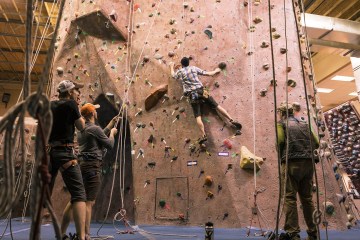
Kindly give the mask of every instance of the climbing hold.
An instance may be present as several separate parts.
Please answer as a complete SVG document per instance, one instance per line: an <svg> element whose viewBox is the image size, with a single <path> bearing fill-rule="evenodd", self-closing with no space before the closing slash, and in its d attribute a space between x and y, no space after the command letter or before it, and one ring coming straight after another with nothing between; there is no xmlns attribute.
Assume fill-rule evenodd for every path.
<svg viewBox="0 0 360 240"><path fill-rule="evenodd" d="M277 33L273 33L273 37L274 39L278 39L282 36L281 35Z"/></svg>
<svg viewBox="0 0 360 240"><path fill-rule="evenodd" d="M156 162L149 162L148 165L150 168L154 168L156 166Z"/></svg>
<svg viewBox="0 0 360 240"><path fill-rule="evenodd" d="M144 188L148 185L150 184L150 180L146 180L145 183Z"/></svg>
<svg viewBox="0 0 360 240"><path fill-rule="evenodd" d="M138 108L138 110L135 114L135 118L137 115L141 115L143 111L141 108Z"/></svg>
<svg viewBox="0 0 360 240"><path fill-rule="evenodd" d="M240 167L244 169L254 169L254 163L255 161L256 170L259 170L261 165L263 164L265 159L260 157L256 156L252 153L244 146L241 147L241 152Z"/></svg>
<svg viewBox="0 0 360 240"><path fill-rule="evenodd" d="M291 79L288 79L287 84L288 86L293 88L296 87L297 84L295 80Z"/></svg>
<svg viewBox="0 0 360 240"><path fill-rule="evenodd" d="M170 99L168 95L166 94L163 95L163 99L162 103L163 103L168 100Z"/></svg>
<svg viewBox="0 0 360 240"><path fill-rule="evenodd" d="M267 42L263 41L261 45L261 48L265 48L269 47L269 42Z"/></svg>
<svg viewBox="0 0 360 240"><path fill-rule="evenodd" d="M174 28L172 28L170 31L171 34L174 34L178 31Z"/></svg>
<svg viewBox="0 0 360 240"><path fill-rule="evenodd" d="M258 17L255 17L253 20L254 23L257 24L263 21L262 18Z"/></svg>
<svg viewBox="0 0 360 240"><path fill-rule="evenodd" d="M57 67L56 71L57 69L57 74L60 76L63 74L64 70L62 67Z"/></svg>
<svg viewBox="0 0 360 240"><path fill-rule="evenodd" d="M118 16L115 10L113 9L109 15L109 18L115 22L117 21Z"/></svg>
<svg viewBox="0 0 360 240"><path fill-rule="evenodd" d="M169 51L171 52L168 52L168 56L171 57L175 56L175 53L173 51Z"/></svg>
<svg viewBox="0 0 360 240"><path fill-rule="evenodd" d="M54 44L54 48L57 49L58 49L58 48L60 44L57 42Z"/></svg>
<svg viewBox="0 0 360 240"><path fill-rule="evenodd" d="M139 3L135 3L137 4L134 4L134 12L135 12L139 10L139 12L141 12L140 8L140 4Z"/></svg>
<svg viewBox="0 0 360 240"><path fill-rule="evenodd" d="M211 199L215 196L214 195L211 191L207 191L207 199Z"/></svg>
<svg viewBox="0 0 360 240"><path fill-rule="evenodd" d="M157 60L161 60L163 57L164 56L158 53L157 52L154 56L155 59Z"/></svg>
<svg viewBox="0 0 360 240"><path fill-rule="evenodd" d="M270 68L270 64L264 64L263 67L263 69L268 70Z"/></svg>
<svg viewBox="0 0 360 240"><path fill-rule="evenodd" d="M339 173L335 173L335 176L336 180L339 180L341 176L340 175Z"/></svg>
<svg viewBox="0 0 360 240"><path fill-rule="evenodd" d="M222 70L224 70L226 68L227 64L224 62L220 62L218 65L218 67Z"/></svg>
<svg viewBox="0 0 360 240"><path fill-rule="evenodd" d="M262 0L255 0L254 3L255 7L256 6L260 5L261 1Z"/></svg>
<svg viewBox="0 0 360 240"><path fill-rule="evenodd" d="M176 20L172 18L172 19L169 20L169 24L172 25L176 23Z"/></svg>
<svg viewBox="0 0 360 240"><path fill-rule="evenodd" d="M213 183L213 180L211 176L206 176L204 182L204 186L206 186L211 187Z"/></svg>
<svg viewBox="0 0 360 240"><path fill-rule="evenodd" d="M354 216L351 214L347 214L348 221L351 222L354 220Z"/></svg>
<svg viewBox="0 0 360 240"><path fill-rule="evenodd" d="M188 2L183 2L183 6L184 8L188 8L189 4Z"/></svg>
<svg viewBox="0 0 360 240"><path fill-rule="evenodd" d="M213 33L208 29L207 29L203 32L210 38L208 39L212 39L213 37Z"/></svg>
<svg viewBox="0 0 360 240"><path fill-rule="evenodd" d="M229 215L230 214L226 212L225 214L224 212L223 220L225 220Z"/></svg>
<svg viewBox="0 0 360 240"><path fill-rule="evenodd" d="M346 222L346 226L349 230L352 226L351 222Z"/></svg>
<svg viewBox="0 0 360 240"><path fill-rule="evenodd" d="M232 149L232 144L230 140L228 139L224 139L223 141L223 145L222 146L226 147L228 149Z"/></svg>
<svg viewBox="0 0 360 240"><path fill-rule="evenodd" d="M285 48L280 48L280 53L284 54L287 53L287 49Z"/></svg>
<svg viewBox="0 0 360 240"><path fill-rule="evenodd" d="M150 57L147 55L146 54L143 58L143 62L146 63L150 60Z"/></svg>
<svg viewBox="0 0 360 240"><path fill-rule="evenodd" d="M266 96L267 90L268 92L267 88L264 88L260 90L260 96L262 96L262 97Z"/></svg>
<svg viewBox="0 0 360 240"><path fill-rule="evenodd" d="M255 32L256 27L252 25L249 27L249 31L251 32Z"/></svg>
<svg viewBox="0 0 360 240"><path fill-rule="evenodd" d="M190 12L195 12L194 7L191 7L190 10Z"/></svg>
<svg viewBox="0 0 360 240"><path fill-rule="evenodd" d="M300 103L296 102L294 102L293 101L292 106L295 112L300 112L301 111L301 107Z"/></svg>
<svg viewBox="0 0 360 240"><path fill-rule="evenodd" d="M337 171L339 166L338 165L337 163L334 163L332 167L333 167L333 171L336 172Z"/></svg>
<svg viewBox="0 0 360 240"><path fill-rule="evenodd" d="M214 84L215 87L218 88L220 87L219 81L218 83L217 80Z"/></svg>
<svg viewBox="0 0 360 240"><path fill-rule="evenodd" d="M163 199L162 198L159 202L160 207L164 208L166 204L166 201Z"/></svg>
<svg viewBox="0 0 360 240"><path fill-rule="evenodd" d="M339 205L341 203L344 203L346 199L345 195L341 194L337 194L339 193L336 194Z"/></svg>
<svg viewBox="0 0 360 240"><path fill-rule="evenodd" d="M178 215L179 220L185 220L185 215L181 213L181 214Z"/></svg>
<svg viewBox="0 0 360 240"><path fill-rule="evenodd" d="M277 80L273 80L273 78L270 82L271 87L272 86L276 85L277 87Z"/></svg>
<svg viewBox="0 0 360 240"><path fill-rule="evenodd" d="M327 214L332 215L334 213L335 209L335 208L332 202L328 201L324 202L323 201L323 205L325 209L325 211Z"/></svg>
<svg viewBox="0 0 360 240"><path fill-rule="evenodd" d="M292 68L291 67L287 67L287 72L291 72Z"/></svg>
<svg viewBox="0 0 360 240"><path fill-rule="evenodd" d="M151 13L147 16L152 17L153 17L153 13Z"/></svg>
<svg viewBox="0 0 360 240"><path fill-rule="evenodd" d="M166 93L168 90L168 85L166 84L158 87L146 97L145 104L145 110L148 111L155 106Z"/></svg>

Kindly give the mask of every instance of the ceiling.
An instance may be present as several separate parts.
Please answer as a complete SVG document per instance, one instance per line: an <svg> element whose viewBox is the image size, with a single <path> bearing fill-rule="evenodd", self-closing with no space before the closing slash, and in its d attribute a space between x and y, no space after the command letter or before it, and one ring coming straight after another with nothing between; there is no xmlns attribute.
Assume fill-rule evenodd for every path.
<svg viewBox="0 0 360 240"><path fill-rule="evenodd" d="M23 79L25 50L25 36L26 4L27 0L0 0L0 85L11 83L20 85ZM319 93L321 103L326 111L328 109L355 98L347 94L356 91L354 82L338 82L330 80L334 75L339 75L352 76L353 74L349 56L344 49L328 51L327 47L320 47L313 44L311 49L313 54L313 60L315 76L318 87L336 89L332 92L327 94L323 93ZM37 36L33 49L33 67L31 75L32 82L36 83L39 79L46 57L58 13L59 0L34 0L35 4L33 34ZM350 20L360 22L360 0L303 0L306 13ZM311 31L309 31L309 37L313 37L319 40L329 40L336 33L332 33L320 39L316 30L313 36ZM357 38L351 43L360 46Z"/></svg>
<svg viewBox="0 0 360 240"><path fill-rule="evenodd" d="M1 0L0 3L0 82L14 82L21 83L24 77L24 68L26 32L26 28L25 24L26 18L26 6L27 0ZM41 74L44 63L54 29L58 12L58 5L60 1L54 0L49 0L39 1L33 0L35 8L34 15L32 37L36 36L36 40L31 47L33 53L32 58L32 67L31 78L32 82L37 82Z"/></svg>
<svg viewBox="0 0 360 240"><path fill-rule="evenodd" d="M354 23L327 18L325 22L318 22L315 16L314 28L309 27L308 34L308 38L313 39L311 47L312 57L316 82L318 88L324 88L335 89L330 93L319 93L320 101L324 111L328 110L348 101L358 98L355 96L350 96L349 94L356 91L355 81L347 82L330 80L336 75L343 76L354 76L353 66L351 64L350 56L358 56L360 47L360 35L356 33L360 30L360 0L304 0L304 5L306 13L355 21ZM331 20L331 25L328 30L324 26L327 20ZM346 29L346 33L342 32L341 28L344 28L350 25L355 29ZM335 21L340 27L340 31L334 31ZM311 25L308 21L307 26Z"/></svg>

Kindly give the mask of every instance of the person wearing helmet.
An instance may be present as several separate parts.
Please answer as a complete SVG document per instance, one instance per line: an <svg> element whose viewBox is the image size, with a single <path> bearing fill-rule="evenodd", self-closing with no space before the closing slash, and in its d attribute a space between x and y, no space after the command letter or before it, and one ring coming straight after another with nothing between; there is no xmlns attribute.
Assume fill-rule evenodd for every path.
<svg viewBox="0 0 360 240"><path fill-rule="evenodd" d="M297 194L298 194L302 205L305 221L307 226L308 240L313 240L317 239L317 228L313 221L314 205L312 200L313 176L314 170L312 160L318 161L314 154L314 150L318 148L319 142L313 131L310 132L308 123L302 120L297 119L294 115L293 105L282 103L277 110L279 114L280 120L277 124L278 142L278 148L281 158L282 179L285 180L285 174L287 174L287 178L285 190L285 200L284 204L285 218L284 230L287 232L280 235L280 239L287 240L300 240L300 229L298 221L297 202Z"/></svg>
<svg viewBox="0 0 360 240"><path fill-rule="evenodd" d="M198 126L201 131L202 136L199 140L200 144L208 140L205 131L203 122L201 118L201 108L203 103L207 104L218 112L228 120L233 125L239 130L241 130L242 126L239 122L235 121L224 108L219 105L214 99L204 88L202 83L199 79L198 75L212 76L219 73L222 69L217 68L213 71L205 71L199 68L194 66L190 66L190 59L184 56L181 60L181 68L175 72L174 69L174 64L172 61L170 64L170 69L172 77L182 82L183 90L185 96L189 97L190 102L193 109L194 114Z"/></svg>
<svg viewBox="0 0 360 240"><path fill-rule="evenodd" d="M74 138L75 128L81 131L85 125L84 119L81 116L78 107L77 101L80 94L80 89L84 85L77 84L69 80L64 80L59 83L57 88L58 94L58 100L51 101L51 108L53 119L53 123L49 140L49 154L50 158L49 171L52 177L50 185L51 193L54 186L56 177L59 171L61 172L62 178L71 196L71 202L73 206L73 213L77 235L75 239L85 240L85 235L86 199L85 190L79 165L74 150ZM63 237L65 234L63 231Z"/></svg>
<svg viewBox="0 0 360 240"><path fill-rule="evenodd" d="M85 128L77 134L77 138L79 146L79 156L81 170L86 193L86 214L85 231L86 237L90 239L90 225L92 209L98 192L100 187L100 177L103 155L103 150L106 149L110 150L113 148L115 141L114 137L117 133L115 126L119 118L118 116L114 117L104 129L95 124L97 121L97 113L96 109L100 107L100 105L94 105L90 103L86 103L81 107L80 112L85 121ZM71 220L71 214L72 204L69 202L64 213L63 221L61 227L62 232L65 232Z"/></svg>

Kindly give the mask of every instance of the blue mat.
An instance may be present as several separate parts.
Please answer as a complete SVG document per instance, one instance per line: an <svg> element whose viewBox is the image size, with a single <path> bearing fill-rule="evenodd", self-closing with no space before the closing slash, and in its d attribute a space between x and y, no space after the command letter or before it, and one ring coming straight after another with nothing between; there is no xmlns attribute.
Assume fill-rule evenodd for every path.
<svg viewBox="0 0 360 240"><path fill-rule="evenodd" d="M107 239L138 240L184 240L188 239L195 240L200 240L204 239L204 227L172 226L153 226L145 225L134 227L139 230L134 232L134 234L130 234L118 233L118 230L127 232L125 226L117 226L117 231L112 224L105 224L100 231L98 235L107 235L112 237ZM254 235L260 233L257 229L252 230L250 236L247 238L247 229L239 229L215 228L214 233L214 240L240 240L245 239L249 240L262 239L267 239L263 237ZM22 240L29 239L30 227L30 221L21 222L21 219L12 219L12 227L13 239L17 239ZM352 229L350 230L342 231L328 230L328 239L333 240L360 240L360 229ZM44 224L41 228L41 239L55 239L55 236L52 224ZM97 223L92 223L91 230L92 237L96 237L96 234L101 224ZM8 227L3 238L3 239L8 240L12 239L11 236L9 226ZM0 223L0 234L2 234L5 228L7 223L2 220ZM75 232L74 224L71 224L67 232ZM326 239L325 232L321 231L321 239ZM306 232L302 232L301 236L304 240L306 237Z"/></svg>

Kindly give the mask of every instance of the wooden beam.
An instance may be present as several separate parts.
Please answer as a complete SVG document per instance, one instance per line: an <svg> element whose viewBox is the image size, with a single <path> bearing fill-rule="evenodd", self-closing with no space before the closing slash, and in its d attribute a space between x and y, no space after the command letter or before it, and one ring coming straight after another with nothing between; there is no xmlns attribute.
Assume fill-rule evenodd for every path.
<svg viewBox="0 0 360 240"><path fill-rule="evenodd" d="M5 61L0 61L0 64L4 64L17 65L24 65L24 62L19 62ZM44 64L36 64L33 66L44 66ZM0 71L1 73L1 69Z"/></svg>
<svg viewBox="0 0 360 240"><path fill-rule="evenodd" d="M20 13L16 3L14 0L12 0L12 3L15 9L18 14L18 15L20 18L22 22L22 23L26 23L25 22Z"/></svg>
<svg viewBox="0 0 360 240"><path fill-rule="evenodd" d="M9 37L15 37L24 38L27 36L19 34L3 33L0 32L0 36ZM52 40L52 38L44 37L44 40ZM41 37L39 36L37 36L36 39L41 39Z"/></svg>
<svg viewBox="0 0 360 240"><path fill-rule="evenodd" d="M11 50L7 48L0 48L1 51L6 52L20 53L24 53L25 52L21 49L16 49L12 48ZM45 55L47 54L47 51L42 50L38 52L40 53L38 54ZM34 53L36 53L35 49L33 52Z"/></svg>
<svg viewBox="0 0 360 240"><path fill-rule="evenodd" d="M22 74L23 76L24 72L25 71L19 71L5 70L0 70L0 75L1 73L12 74ZM42 73L32 72L31 71L31 75L39 75Z"/></svg>
<svg viewBox="0 0 360 240"><path fill-rule="evenodd" d="M4 18L0 18L0 23L2 22L12 24L18 24L23 25L26 24L21 21L22 20L14 19L8 19L8 21ZM44 23L40 23L39 26L45 26L45 24ZM34 21L32 22L35 24L38 22ZM37 25L33 26L33 27L37 27L35 26Z"/></svg>

